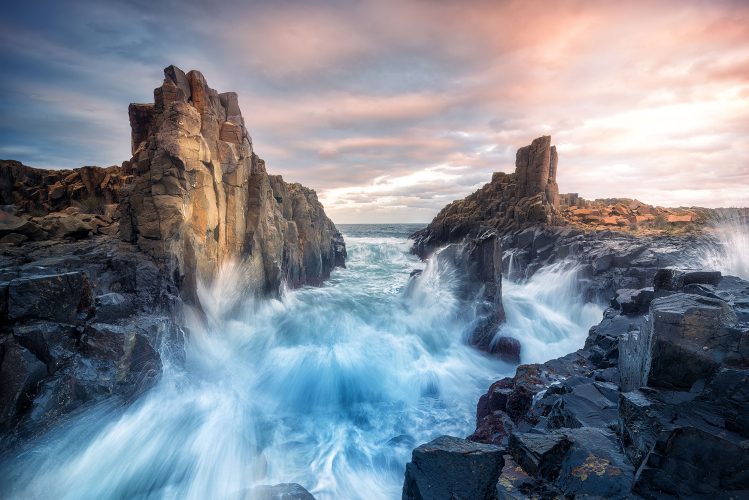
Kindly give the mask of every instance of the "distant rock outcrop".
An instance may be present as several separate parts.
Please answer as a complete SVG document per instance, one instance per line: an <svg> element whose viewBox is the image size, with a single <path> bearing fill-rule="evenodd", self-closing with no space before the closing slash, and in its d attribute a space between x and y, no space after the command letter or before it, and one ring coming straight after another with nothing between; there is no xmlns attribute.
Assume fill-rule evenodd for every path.
<svg viewBox="0 0 749 500"><path fill-rule="evenodd" d="M127 173L117 166L105 167L88 166L70 170L48 170L29 167L12 160L0 160L0 206L14 206L14 210L39 214L43 212L56 212L71 206L80 205L89 206L93 204L100 206L119 203L119 190L129 179Z"/></svg>
<svg viewBox="0 0 749 500"><path fill-rule="evenodd" d="M222 264L231 260L242 261L247 282L258 295L277 294L283 282L296 286L306 283L316 284L327 278L334 266L344 264L345 248L341 235L326 215L314 192L297 184L286 184L280 177L267 175L264 161L255 154L239 106L236 92L219 93L210 88L200 71L184 73L177 67L166 67L163 85L154 90L154 104L131 104L129 111L132 130L132 160L128 163L135 180L122 192L120 234L122 240L135 243L140 249L160 262L167 272L177 277L188 297L194 292L197 279L211 279Z"/></svg>
<svg viewBox="0 0 749 500"><path fill-rule="evenodd" d="M543 136L534 140L531 145L520 148L516 155L515 172L511 174L496 172L489 183L464 199L455 201L443 208L428 226L414 234L414 252L423 258L436 248L447 243L459 241L467 236L475 237L487 229L509 230L530 225L551 224L558 220L559 192L556 180L558 157L555 146L551 146L551 136Z"/></svg>
<svg viewBox="0 0 749 500"><path fill-rule="evenodd" d="M517 151L515 172L511 174L495 172L492 181L464 199L455 201L443 208L429 225L411 236L415 240L411 251L424 259L436 249L447 244L459 245L462 249L456 253L465 262L456 262L457 267L464 269L466 280L481 285L480 307L477 313L477 321L468 336L469 343L506 361L517 363L520 357L520 345L515 338L495 336L496 330L505 318L501 300L502 249L499 243L503 232L527 226L553 224L559 219L559 194L556 179L558 156L549 136L542 136Z"/></svg>

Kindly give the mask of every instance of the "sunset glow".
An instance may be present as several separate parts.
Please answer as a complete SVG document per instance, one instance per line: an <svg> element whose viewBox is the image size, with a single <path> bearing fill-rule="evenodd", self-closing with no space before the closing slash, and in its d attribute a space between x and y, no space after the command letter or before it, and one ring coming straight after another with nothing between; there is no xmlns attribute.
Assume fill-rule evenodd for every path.
<svg viewBox="0 0 749 500"><path fill-rule="evenodd" d="M71 8L51 4L43 16L17 7L1 21L2 64L7 70L0 87L0 157L18 159L29 165L52 168L117 164L128 158L129 127L124 117L130 100L149 101L158 69L174 62L185 69L200 68L218 89L236 89L257 149L274 171L315 188L336 222L428 221L444 203L465 195L489 180L493 171L512 171L515 150L540 134L551 134L560 152L559 182L562 192L577 192L586 197L631 196L653 204L723 206L745 204L749 197L749 151L744 144L749 122L749 8L745 2L631 2L619 4L596 2L362 2L344 10L332 2L237 5L209 10L208 3L190 2L178 10L133 2L116 6L82 2ZM169 32L153 28L168 19L182 28Z"/></svg>

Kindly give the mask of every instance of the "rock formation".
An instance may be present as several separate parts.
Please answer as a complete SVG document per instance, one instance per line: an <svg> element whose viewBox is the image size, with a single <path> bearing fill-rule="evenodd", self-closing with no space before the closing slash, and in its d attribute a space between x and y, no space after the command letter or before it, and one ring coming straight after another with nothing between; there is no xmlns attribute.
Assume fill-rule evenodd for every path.
<svg viewBox="0 0 749 500"><path fill-rule="evenodd" d="M345 266L346 249L342 238L324 211L314 191L266 173L264 162L255 155L234 93L219 94L209 88L200 72L185 74L170 65L163 85L155 90L155 104L130 106L133 158L119 167L85 167L73 170L55 171L31 168L14 161L0 161L0 449L31 434L43 432L59 418L87 404L111 397L128 402L159 379L164 354L174 364L184 359L184 333L181 326L184 301L197 307L196 280L212 278L223 264L234 259L245 274L245 285L256 295L277 295L283 283L290 287L321 283L335 266ZM268 495L295 493L298 498L308 498L292 484L268 489Z"/></svg>
<svg viewBox="0 0 749 500"><path fill-rule="evenodd" d="M16 161L8 160L0 160L0 206L13 206L15 210L28 213L33 212L37 215L47 212L57 212L71 206L77 206L87 209L103 209L105 205L119 203L119 190L130 179L121 167L115 166L105 168L89 166L71 170L47 170L28 167Z"/></svg>
<svg viewBox="0 0 749 500"><path fill-rule="evenodd" d="M295 184L288 185L279 177L267 175L264 161L255 154L238 103L237 93L220 93L210 88L200 71L183 72L177 67L166 67L163 85L154 90L154 104L131 104L129 111L132 130L132 158L129 163L135 180L122 192L120 235L123 241L132 242L182 281L186 295L192 298L198 279L210 280L222 264L232 260L241 260L247 282L261 295L278 293L283 282L295 286L305 283L320 283L336 265L342 265L345 258L345 247L339 232L325 214L314 192Z"/></svg>
<svg viewBox="0 0 749 500"><path fill-rule="evenodd" d="M442 436L429 443L420 446L413 451L411 462L407 464L402 496L403 500L440 499L493 500L496 481L491 479L498 476L504 465L501 448L491 445L482 444L448 436Z"/></svg>
<svg viewBox="0 0 749 500"><path fill-rule="evenodd" d="M749 400L743 390L749 376L749 282L711 272L686 272L665 269L658 272L649 293L620 292L600 324L592 328L584 348L568 356L539 365L520 366L515 377L496 382L478 404L477 431L470 439L504 446L522 470L524 476L511 478L503 471L497 487L525 492L551 491L561 495L578 494L625 497L633 491L647 497L740 494L749 487L749 453L741 443L749 437L745 421L749 411ZM577 483L562 479L565 472L584 469L569 452L570 434L584 430L607 436L596 445L589 437L577 435L577 442L589 449L588 468L595 468L598 482Z"/></svg>
<svg viewBox="0 0 749 500"><path fill-rule="evenodd" d="M403 498L442 498L429 492L449 487L455 498L630 498L637 495L646 498L741 497L749 488L749 453L747 449L749 404L749 282L715 272L658 270L648 290L620 290L600 324L592 328L583 348L569 355L540 364L518 366L515 376L495 381L477 403L476 430L467 440L493 447L489 449L475 448L456 438L444 438L414 450L414 462L406 468ZM500 468L474 466L475 462L502 455ZM493 484L492 494L462 495ZM456 448L450 455L446 443ZM454 474L465 469L473 473Z"/></svg>
<svg viewBox="0 0 749 500"><path fill-rule="evenodd" d="M465 274L471 282L484 283L486 273L497 273L514 280L528 278L545 266L566 262L576 267L579 290L588 300L611 303L599 325L592 327L583 349L542 364L518 366L514 377L495 381L477 403L475 430L467 440L493 446L502 457L500 470L475 467L474 462L488 452L478 449L450 455L450 462L436 453L424 453L449 438L417 448L405 474L403 498L439 498L429 491L446 487L456 499L468 492L478 498L647 498L740 497L749 491L749 453L746 446L749 405L746 389L749 376L749 282L713 271L675 270L674 264L699 260L693 255L705 237L694 230L721 210L660 208L625 199L586 201L576 195L559 195L555 181L556 155L539 140L518 151L515 174L495 174L491 182L465 199L448 205L427 228L415 234L413 251L423 257L440 247L439 255L451 248L475 248L478 235L493 234L495 256L489 260L483 253L465 252L459 265L474 271ZM469 340L492 338L491 344L498 345L502 335L497 322L477 328ZM488 311L496 303L495 318L502 315L501 296L484 301ZM482 472L455 477L451 471L465 469ZM495 485L491 493L475 493L474 488ZM487 351L485 342L471 342Z"/></svg>
<svg viewBox="0 0 749 500"><path fill-rule="evenodd" d="M455 201L443 208L428 226L414 234L414 252L423 258L436 248L447 243L459 241L465 237L474 237L488 229L495 229L502 232L531 225L552 224L558 220L559 192L556 179L558 156L549 136L543 136L534 140L531 145L520 148L516 155L515 173L496 172L489 183L464 199Z"/></svg>

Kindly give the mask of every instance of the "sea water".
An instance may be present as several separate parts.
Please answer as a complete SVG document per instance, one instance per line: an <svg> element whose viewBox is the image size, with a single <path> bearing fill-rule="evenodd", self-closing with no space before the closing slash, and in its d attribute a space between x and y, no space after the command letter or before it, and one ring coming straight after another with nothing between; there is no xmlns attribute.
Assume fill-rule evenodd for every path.
<svg viewBox="0 0 749 500"><path fill-rule="evenodd" d="M465 437L475 429L476 402L494 380L514 374L514 367L464 344L473 309L456 298L462 276L439 258L423 262L409 253L409 236L419 225L341 225L349 255L346 269L336 269L325 285L285 292L279 299L243 302L241 274L229 264L212 283L201 284L199 292L205 315L187 315L188 333L185 364L164 361L164 371L158 383L127 408L113 399L89 407L33 442L0 465L0 496L14 498L174 498L249 498L254 485L298 482L320 499L400 499L405 467L413 448L443 434ZM508 320L502 332L520 339L523 362L542 362L582 347L589 327L601 320L602 306L583 302L574 264L545 268L523 283L504 282L503 298ZM411 282L410 273L422 268L419 280Z"/></svg>

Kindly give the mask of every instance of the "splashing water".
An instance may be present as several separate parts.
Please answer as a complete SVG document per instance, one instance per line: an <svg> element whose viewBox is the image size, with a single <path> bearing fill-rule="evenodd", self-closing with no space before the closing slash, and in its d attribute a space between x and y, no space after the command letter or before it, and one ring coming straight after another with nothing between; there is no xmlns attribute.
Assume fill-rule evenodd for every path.
<svg viewBox="0 0 749 500"><path fill-rule="evenodd" d="M320 499L399 498L405 465L413 448L442 434L464 436L473 432L476 401L492 381L514 373L514 368L463 344L463 328L472 320L470 308L462 307L455 294L460 278L450 266L435 258L428 262L419 280L409 282L409 272L425 265L407 253L410 243L405 237L418 227L400 226L342 226L349 250L348 268L336 270L325 286L288 292L281 299L254 302L244 299L236 270L226 268L212 285L199 287L206 315L188 315L189 336L184 369L168 363L158 384L127 409L114 399L92 406L27 447L0 466L0 496L14 498L245 498L253 485L298 481ZM507 323L503 332L521 340L524 362L547 360L581 347L588 327L600 320L600 307L584 304L576 289L575 268L560 266L540 271L524 285L505 282L504 292Z"/></svg>
<svg viewBox="0 0 749 500"><path fill-rule="evenodd" d="M720 271L725 274L741 277L749 280L749 217L743 215L737 210L727 211L727 212L715 221L708 232L709 236L707 241L700 250L701 262L700 264L706 268Z"/></svg>
<svg viewBox="0 0 749 500"><path fill-rule="evenodd" d="M569 262L561 262L541 269L525 282L518 283L507 280L503 282L503 303L507 319L501 333L519 339L522 345L521 358L522 363L534 363L543 362L558 356L572 352L581 347L586 339L589 327L600 322L604 309L596 303L585 303L578 273L578 266Z"/></svg>

